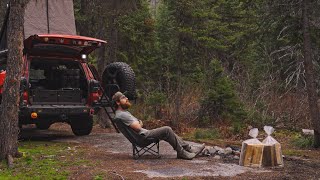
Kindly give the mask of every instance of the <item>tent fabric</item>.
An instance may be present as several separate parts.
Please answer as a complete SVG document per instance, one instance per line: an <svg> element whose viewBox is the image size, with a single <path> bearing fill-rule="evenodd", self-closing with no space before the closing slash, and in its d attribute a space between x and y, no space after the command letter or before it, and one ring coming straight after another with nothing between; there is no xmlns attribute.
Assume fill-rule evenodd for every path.
<svg viewBox="0 0 320 180"><path fill-rule="evenodd" d="M25 39L32 35L37 34L61 34L76 35L76 30L73 5L73 0L30 0L26 7L25 11L24 22L24 37Z"/></svg>
<svg viewBox="0 0 320 180"><path fill-rule="evenodd" d="M3 23L1 28L0 35L0 50L8 49L7 48L7 30L8 24L9 12L9 8L7 8L7 9Z"/></svg>
<svg viewBox="0 0 320 180"><path fill-rule="evenodd" d="M30 0L26 7L25 11L24 20L24 37L25 39L32 35L37 34L47 34L48 32L47 12L47 0Z"/></svg>
<svg viewBox="0 0 320 180"><path fill-rule="evenodd" d="M62 0L64 1L58 0L50 0L49 3L48 9L49 19L49 33L54 34L63 34L76 35L76 30L73 5L73 0Z"/></svg>

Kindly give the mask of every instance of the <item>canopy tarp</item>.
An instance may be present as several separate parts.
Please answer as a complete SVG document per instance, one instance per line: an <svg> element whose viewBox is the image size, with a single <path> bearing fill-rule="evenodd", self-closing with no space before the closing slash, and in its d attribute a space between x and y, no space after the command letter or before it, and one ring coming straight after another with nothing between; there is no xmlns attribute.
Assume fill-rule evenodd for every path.
<svg viewBox="0 0 320 180"><path fill-rule="evenodd" d="M0 31L0 51L6 49L7 49L7 28L8 22L9 12L9 8L7 8L7 11L5 15L5 20L4 18L3 24Z"/></svg>
<svg viewBox="0 0 320 180"><path fill-rule="evenodd" d="M24 22L24 38L28 38L30 36L36 34L61 34L76 35L76 30L73 5L73 0L30 0L26 7L25 11Z"/></svg>
<svg viewBox="0 0 320 180"><path fill-rule="evenodd" d="M24 39L25 39L32 35L37 34L57 34L72 35L76 35L76 30L73 5L73 0L30 0L25 9L24 22ZM7 49L7 32L9 13L9 8L8 8L3 25L0 32L0 50Z"/></svg>

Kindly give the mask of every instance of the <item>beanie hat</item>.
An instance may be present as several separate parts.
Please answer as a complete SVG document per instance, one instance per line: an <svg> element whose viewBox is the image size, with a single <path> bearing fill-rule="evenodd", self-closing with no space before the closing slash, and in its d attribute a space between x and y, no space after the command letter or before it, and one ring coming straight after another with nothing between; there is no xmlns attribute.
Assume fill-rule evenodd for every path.
<svg viewBox="0 0 320 180"><path fill-rule="evenodd" d="M121 98L126 96L120 92L116 92L112 97L112 100L115 101L120 101Z"/></svg>

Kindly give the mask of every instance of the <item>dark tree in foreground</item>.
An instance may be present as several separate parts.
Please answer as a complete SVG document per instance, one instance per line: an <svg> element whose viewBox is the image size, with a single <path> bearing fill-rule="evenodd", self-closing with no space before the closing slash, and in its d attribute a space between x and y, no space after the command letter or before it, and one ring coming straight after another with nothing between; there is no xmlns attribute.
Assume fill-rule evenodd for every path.
<svg viewBox="0 0 320 180"><path fill-rule="evenodd" d="M20 81L23 64L22 58L23 52L23 32L24 12L24 8L28 0L10 0L10 11L8 29L8 53L7 70L7 74L4 85L3 98L2 98L0 122L0 160L7 159L9 167L12 165L12 157L16 157L19 155L18 148L18 134L19 130L18 125L18 114L20 98L20 92L19 94L20 85Z"/></svg>
<svg viewBox="0 0 320 180"><path fill-rule="evenodd" d="M317 103L317 97L315 77L315 72L312 61L312 54L311 41L309 23L309 19L308 14L310 3L308 0L304 0L303 3L303 11L302 9L303 15L303 38L304 42L303 44L304 60L306 75L306 82L308 97L310 112L312 125L314 129L314 145L316 148L320 147L320 128L319 109Z"/></svg>

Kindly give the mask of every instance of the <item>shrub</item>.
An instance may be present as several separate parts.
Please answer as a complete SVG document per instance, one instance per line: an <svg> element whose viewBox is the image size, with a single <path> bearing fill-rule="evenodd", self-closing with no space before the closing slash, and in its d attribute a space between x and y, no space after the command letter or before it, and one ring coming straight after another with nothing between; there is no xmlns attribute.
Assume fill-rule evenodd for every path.
<svg viewBox="0 0 320 180"><path fill-rule="evenodd" d="M213 129L200 129L196 130L196 132L194 134L195 139L212 139L219 138L219 133L217 129L211 128Z"/></svg>
<svg viewBox="0 0 320 180"><path fill-rule="evenodd" d="M164 105L166 101L166 97L164 93L156 91L152 92L146 97L146 104L149 110L154 112L154 117L158 119L163 117L161 112Z"/></svg>
<svg viewBox="0 0 320 180"><path fill-rule="evenodd" d="M204 89L206 89L204 97L200 102L201 106L200 111L200 124L205 125L207 122L203 120L212 119L222 119L224 118L234 120L241 120L246 117L246 113L243 109L243 106L240 101L237 97L231 80L227 76L223 75L223 69L218 60L212 60L210 64L206 73L206 81L204 84Z"/></svg>
<svg viewBox="0 0 320 180"><path fill-rule="evenodd" d="M299 148L312 148L314 145L313 136L309 135L298 135L297 137L293 138L292 142L291 143L295 146Z"/></svg>

